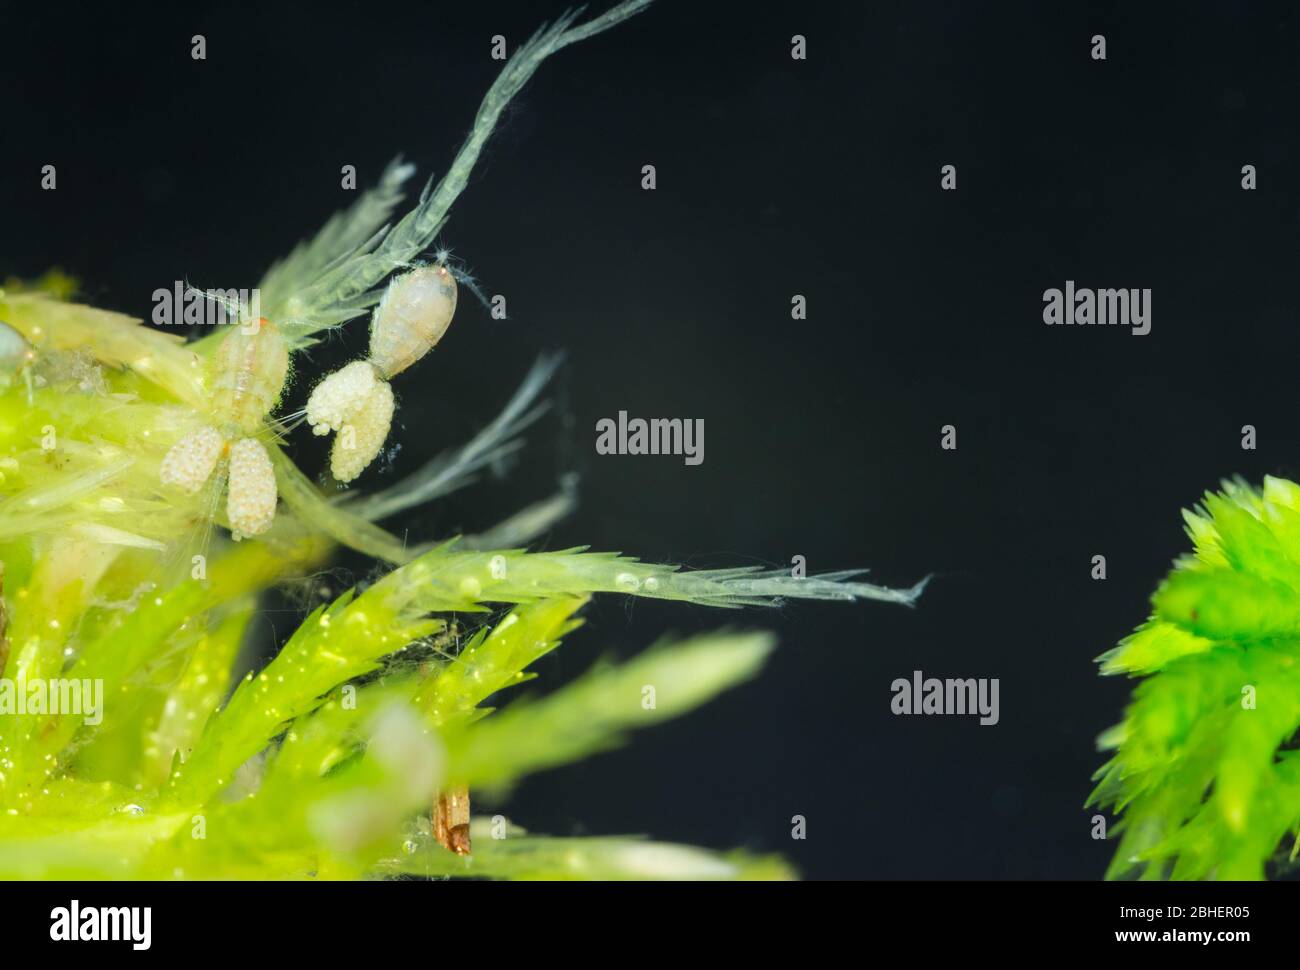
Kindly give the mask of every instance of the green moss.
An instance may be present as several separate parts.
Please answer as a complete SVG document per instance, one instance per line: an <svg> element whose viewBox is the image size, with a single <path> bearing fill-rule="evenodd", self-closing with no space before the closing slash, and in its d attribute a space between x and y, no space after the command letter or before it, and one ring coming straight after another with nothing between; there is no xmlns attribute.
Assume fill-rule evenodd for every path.
<svg viewBox="0 0 1300 970"><path fill-rule="evenodd" d="M1181 560L1153 596L1153 615L1137 632L1100 658L1104 673L1142 676L1123 722L1102 736L1101 747L1115 752L1101 770L1089 804L1112 807L1122 815L1119 844L1108 872L1109 877L1258 879L1283 842L1300 833L1300 774L1290 744L1300 726L1300 486L1270 477L1260 491L1232 482L1185 516L1196 553Z"/></svg>
<svg viewBox="0 0 1300 970"><path fill-rule="evenodd" d="M724 632L658 647L621 666L605 666L537 701L510 701L511 689L533 678L532 665L579 628L578 613L593 595L640 596L727 608L770 605L787 598L912 604L925 583L898 591L860 581L858 570L803 578L750 568L695 572L582 549L542 553L519 548L573 506L568 494L548 498L478 536L445 542L394 536L378 521L466 485L475 471L517 447L555 362L542 360L496 420L472 441L379 493L324 494L281 447L294 422L270 414L259 428L239 427L267 447L281 504L271 529L237 544L224 529L221 470L193 495L159 481L162 458L185 434L221 422L211 370L231 326L190 344L116 313L69 302L69 280L57 273L34 286L0 290L0 313L10 344L31 350L0 381L0 553L5 627L0 652L0 878L363 878L407 873L532 878L740 878L788 876L782 862L629 839L550 839L524 833L501 819L477 820L474 852L462 859L431 839L429 817L434 798L451 785L506 787L517 779L618 745L629 731L681 715L755 674L773 645L765 634ZM646 0L632 0L583 25L568 15L518 48L491 89L449 174L388 232L383 231L410 167L395 164L374 189L266 274L262 303L294 352L373 305L387 276L421 254L443 224L500 112L548 55L637 14ZM309 613L266 666L238 679L240 649L265 593L281 585L322 593L312 578L339 544L368 555L385 575ZM485 621L466 637L459 631L467 616Z"/></svg>

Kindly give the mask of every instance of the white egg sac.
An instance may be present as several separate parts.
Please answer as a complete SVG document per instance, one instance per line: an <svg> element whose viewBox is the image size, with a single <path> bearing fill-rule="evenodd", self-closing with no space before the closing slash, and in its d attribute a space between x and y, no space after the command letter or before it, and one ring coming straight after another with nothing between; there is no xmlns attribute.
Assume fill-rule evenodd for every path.
<svg viewBox="0 0 1300 970"><path fill-rule="evenodd" d="M377 381L362 405L339 430L331 450L331 472L338 481L346 483L356 478L379 453L388 435L395 406L393 392L387 382Z"/></svg>
<svg viewBox="0 0 1300 970"><path fill-rule="evenodd" d="M328 376L317 385L310 396L306 408L306 417L316 435L324 435L331 431L337 431L365 404L378 382L374 368L369 362L363 360L350 363L338 371Z"/></svg>
<svg viewBox="0 0 1300 970"><path fill-rule="evenodd" d="M226 443L222 436L214 427L205 426L186 434L171 447L164 457L160 467L160 478L163 484L180 488L191 494L198 492L211 475Z"/></svg>
<svg viewBox="0 0 1300 970"><path fill-rule="evenodd" d="M278 495L273 468L265 446L255 439L243 438L234 443L230 450L227 496L227 515L230 527L235 538L259 535L269 530L274 520Z"/></svg>

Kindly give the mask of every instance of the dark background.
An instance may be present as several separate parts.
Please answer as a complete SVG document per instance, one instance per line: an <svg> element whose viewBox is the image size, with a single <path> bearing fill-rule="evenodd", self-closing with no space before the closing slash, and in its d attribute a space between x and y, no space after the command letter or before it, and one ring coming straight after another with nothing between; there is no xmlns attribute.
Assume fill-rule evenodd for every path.
<svg viewBox="0 0 1300 970"><path fill-rule="evenodd" d="M550 549L579 544L698 566L788 562L798 553L816 570L870 565L875 581L901 585L938 573L919 607L801 603L740 614L609 597L592 604L587 628L540 665L544 685L566 681L603 653L630 654L660 636L736 623L777 629L783 644L762 677L686 718L636 736L627 749L525 782L503 809L524 826L557 834L647 832L663 839L782 852L809 878L1099 878L1108 855L1082 808L1098 758L1093 738L1118 718L1130 685L1098 678L1092 660L1144 618L1150 590L1187 543L1178 513L1225 476L1300 475L1296 411L1297 50L1300 12L1256 5L871 3L778 5L663 2L639 18L550 59L511 110L452 215L444 239L509 306L513 319L497 322L467 299L439 351L398 382L401 451L362 481L375 486L469 436L501 407L539 350L569 350L556 411L531 433L527 457L512 473L397 524L422 538L481 528L552 490L563 471L580 472L582 508L545 540ZM147 317L153 290L180 278L211 286L253 286L267 265L353 198L339 188L340 166L353 163L364 186L400 150L426 173L445 171L500 63L489 60L490 36L504 33L513 48L563 3L412 4L296 7L195 4L138 14L116 5L3 4L0 27L0 278L62 267L80 278L85 301ZM1041 322L1042 292L1072 279L1088 287L1151 287L1154 329L1140 340L1121 328L1048 328ZM932 676L1001 678L1001 723L891 715L889 683L917 668ZM618 412L705 419L706 461L594 455L594 423ZM302 370L335 366L365 344L360 321ZM958 166L958 192L939 191L939 167ZM58 165L58 191L39 191L40 166ZM959 450L940 451L940 426L957 425ZM791 34L808 36L808 61L790 60ZM790 320L793 293L808 296L808 320ZM640 190L640 167L657 165L658 190ZM791 815L807 816L808 840L790 840ZM1109 579L1089 579L1092 555L1107 556ZM1092 34L1107 36L1108 60L1089 58ZM207 61L190 60L192 34L207 36ZM1245 163L1258 166L1258 191L1239 188ZM1241 450L1242 424L1257 426L1258 451Z"/></svg>

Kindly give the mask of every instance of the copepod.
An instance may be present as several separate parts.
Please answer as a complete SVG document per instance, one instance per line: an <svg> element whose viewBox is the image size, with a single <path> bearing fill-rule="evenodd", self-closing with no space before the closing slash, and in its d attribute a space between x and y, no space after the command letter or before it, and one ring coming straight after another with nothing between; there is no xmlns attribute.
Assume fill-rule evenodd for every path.
<svg viewBox="0 0 1300 970"><path fill-rule="evenodd" d="M276 327L264 317L252 323L246 321L222 340L207 365L211 424L202 426L181 437L166 454L159 469L162 482L195 495L212 476L222 458L228 461L226 516L235 539L268 532L274 520L278 495L271 461L265 445L256 437L263 428L266 417L276 406L288 375L288 346Z"/></svg>
<svg viewBox="0 0 1300 970"><path fill-rule="evenodd" d="M388 381L424 357L441 339L449 327L456 308L457 286L454 276L444 264L419 267L393 280L372 316L368 357L351 363L324 378L313 391L307 403L306 416L316 436L337 432L331 452L331 472L338 481L346 483L355 479L376 458L388 435L396 403Z"/></svg>

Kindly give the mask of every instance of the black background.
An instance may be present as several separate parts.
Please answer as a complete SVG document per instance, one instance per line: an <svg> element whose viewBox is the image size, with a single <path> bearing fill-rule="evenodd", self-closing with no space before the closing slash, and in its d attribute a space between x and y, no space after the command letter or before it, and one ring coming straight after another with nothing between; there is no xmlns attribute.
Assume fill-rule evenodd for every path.
<svg viewBox="0 0 1300 970"><path fill-rule="evenodd" d="M1108 857L1084 810L1097 733L1118 719L1130 685L1098 678L1092 660L1144 618L1148 593L1186 543L1178 512L1225 476L1300 475L1296 411L1297 48L1300 12L1260 5L871 3L782 5L662 2L633 21L550 59L507 114L443 238L509 306L513 319L495 322L468 300L436 354L398 381L400 451L361 483L375 486L469 436L499 409L539 350L568 349L556 412L531 433L528 455L509 477L466 492L398 525L419 538L481 528L551 491L562 472L580 472L582 509L546 538L548 548L581 544L700 567L807 559L812 570L872 566L874 579L899 586L938 573L918 608L804 603L739 614L607 597L589 609L587 628L540 665L544 685L564 682L604 653L628 655L661 635L738 623L777 629L783 645L761 677L688 717L637 736L626 750L525 782L503 808L523 826L556 834L645 832L670 840L784 853L806 876L829 878L1099 878ZM147 317L153 290L180 278L211 286L253 286L267 265L353 197L339 188L340 166L354 164L367 185L396 152L441 174L500 65L488 56L493 33L519 43L561 3L412 4L301 7L190 4L171 11L53 4L0 6L0 277L62 267L80 278L85 301ZM889 683L917 668L932 676L1000 678L1001 723L891 715ZM1041 293L1070 279L1082 286L1152 288L1153 332L1043 326ZM705 419L706 461L594 455L594 423L618 412ZM364 323L299 366L308 376L364 346ZM958 166L958 192L939 191L942 164ZM58 191L39 190L41 165L58 166ZM940 427L958 426L958 451L940 450ZM808 320L789 318L793 293L808 296ZM788 56L793 33L808 36L808 60ZM658 190L640 190L641 165L657 166ZM808 840L790 840L791 815L807 816ZM1089 579L1092 555L1107 556L1109 579ZM1089 58L1092 34L1107 36L1107 61ZM1240 189L1245 163L1258 166L1258 191ZM1258 428L1258 451L1241 450L1242 425ZM194 33L206 35L207 61L189 57ZM289 398L298 407L311 383L303 376Z"/></svg>

